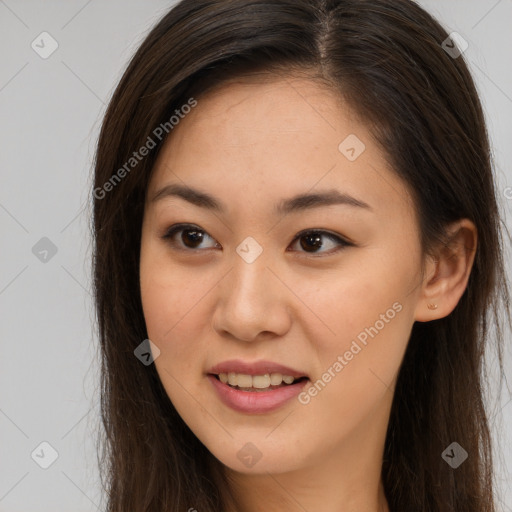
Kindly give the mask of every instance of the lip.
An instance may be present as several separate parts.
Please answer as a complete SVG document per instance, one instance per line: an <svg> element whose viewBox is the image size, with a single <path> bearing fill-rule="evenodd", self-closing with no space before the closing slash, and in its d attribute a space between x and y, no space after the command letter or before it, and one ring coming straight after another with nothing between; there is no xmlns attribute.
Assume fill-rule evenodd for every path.
<svg viewBox="0 0 512 512"><path fill-rule="evenodd" d="M253 376L258 375L263 375L269 373L279 373L297 378L308 377L306 373L280 364L265 360L252 362L248 362L240 360L230 360L219 363L206 372L209 374L230 373L231 372L249 375Z"/></svg>
<svg viewBox="0 0 512 512"><path fill-rule="evenodd" d="M208 373L207 377L222 402L235 411L247 414L262 414L271 412L283 406L300 393L309 380L307 379L269 391L244 391L233 388L221 382L218 378Z"/></svg>

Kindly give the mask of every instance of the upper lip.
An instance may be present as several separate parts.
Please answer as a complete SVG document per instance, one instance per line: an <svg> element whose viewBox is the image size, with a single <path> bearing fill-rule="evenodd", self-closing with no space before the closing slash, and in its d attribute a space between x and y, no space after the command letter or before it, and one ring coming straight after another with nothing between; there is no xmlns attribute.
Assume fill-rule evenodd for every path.
<svg viewBox="0 0 512 512"><path fill-rule="evenodd" d="M208 373L213 374L228 373L232 372L241 374L252 375L250 376L278 373L296 378L307 377L306 373L281 364L265 360L250 362L239 360L229 360L217 364L210 368Z"/></svg>

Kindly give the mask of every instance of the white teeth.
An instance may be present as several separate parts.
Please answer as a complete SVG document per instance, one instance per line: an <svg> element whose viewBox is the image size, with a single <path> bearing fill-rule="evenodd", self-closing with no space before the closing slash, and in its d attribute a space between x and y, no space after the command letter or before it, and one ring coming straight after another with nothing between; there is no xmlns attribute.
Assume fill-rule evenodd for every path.
<svg viewBox="0 0 512 512"><path fill-rule="evenodd" d="M253 376L252 379L252 387L261 389L269 387L271 382L270 375L266 374L262 376ZM240 386L243 387L251 387L249 386Z"/></svg>
<svg viewBox="0 0 512 512"><path fill-rule="evenodd" d="M251 388L264 389L273 386L278 386L283 383L288 384L292 384L295 380L294 376L284 375L280 373L276 373L253 376L245 374L240 374L233 372L221 373L218 375L221 382L233 386L237 386L241 388Z"/></svg>
<svg viewBox="0 0 512 512"><path fill-rule="evenodd" d="M244 374L237 374L236 377L237 377L237 381L236 385L240 387L252 387L252 383L253 379L252 376ZM231 382L228 383L232 384Z"/></svg>
<svg viewBox="0 0 512 512"><path fill-rule="evenodd" d="M281 373L272 373L270 377L270 381L271 385L280 385L282 382L283 381Z"/></svg>

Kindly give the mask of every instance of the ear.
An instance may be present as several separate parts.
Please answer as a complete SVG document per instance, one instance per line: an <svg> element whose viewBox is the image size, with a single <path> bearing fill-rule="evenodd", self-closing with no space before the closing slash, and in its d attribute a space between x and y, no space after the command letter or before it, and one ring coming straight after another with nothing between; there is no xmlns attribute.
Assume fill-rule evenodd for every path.
<svg viewBox="0 0 512 512"><path fill-rule="evenodd" d="M437 249L434 259L430 257L426 266L425 278L422 285L415 312L415 321L425 322L446 317L454 310L465 290L474 261L478 238L476 226L469 219L462 219L448 226L448 242Z"/></svg>

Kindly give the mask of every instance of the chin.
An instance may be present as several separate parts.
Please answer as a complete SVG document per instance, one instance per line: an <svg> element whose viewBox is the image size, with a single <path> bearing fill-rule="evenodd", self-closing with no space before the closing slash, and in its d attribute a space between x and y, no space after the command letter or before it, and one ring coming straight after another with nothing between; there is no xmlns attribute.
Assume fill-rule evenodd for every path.
<svg viewBox="0 0 512 512"><path fill-rule="evenodd" d="M258 475L277 474L291 472L300 469L306 465L306 460L302 457L297 457L297 453L290 453L295 451L291 445L289 450L283 449L276 451L273 443L261 441L250 441L244 442L233 440L235 442L227 443L222 446L203 443L218 461L232 471L246 475Z"/></svg>

